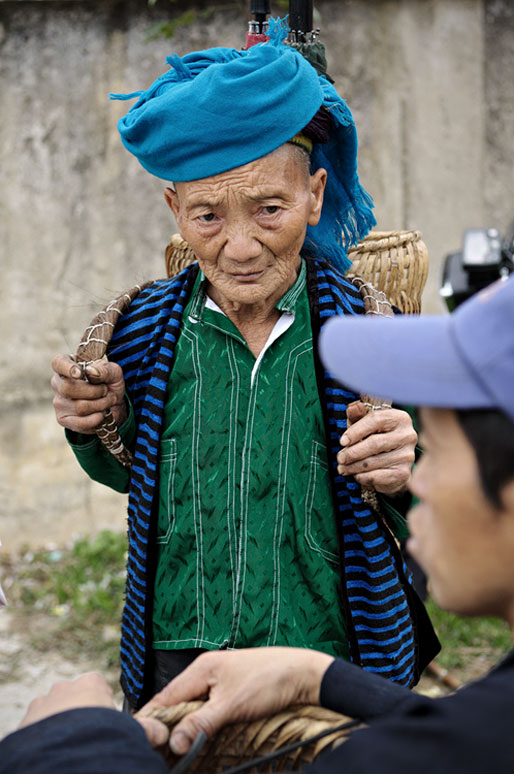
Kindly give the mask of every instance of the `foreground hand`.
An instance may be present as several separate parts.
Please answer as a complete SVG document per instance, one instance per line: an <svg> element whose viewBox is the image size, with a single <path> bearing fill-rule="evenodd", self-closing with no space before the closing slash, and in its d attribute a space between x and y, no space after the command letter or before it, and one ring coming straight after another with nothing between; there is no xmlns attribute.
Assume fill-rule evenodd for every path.
<svg viewBox="0 0 514 774"><path fill-rule="evenodd" d="M116 710L111 688L102 676L97 673L87 673L71 681L59 681L52 686L48 694L35 698L30 704L24 717L17 728L20 729L62 712L89 707L99 707ZM144 718L140 722L152 746L158 746L166 743L168 739L168 730L166 726L155 719L149 718Z"/></svg>
<svg viewBox="0 0 514 774"><path fill-rule="evenodd" d="M337 454L338 472L342 475L352 475L362 485L371 487L381 493L388 495L399 494L405 490L410 479L412 466L414 462L417 436L408 413L397 409L383 409L367 413L367 408L360 401L348 406L348 428L340 439L343 449Z"/></svg>
<svg viewBox="0 0 514 774"><path fill-rule="evenodd" d="M37 722L55 714L69 710L86 707L104 707L112 709L116 709L113 699L113 692L103 677L97 673L87 673L71 681L62 681L55 683L47 694L36 698L31 702L24 717L17 728L21 728Z"/></svg>
<svg viewBox="0 0 514 774"><path fill-rule="evenodd" d="M210 738L225 724L252 720L270 715L294 703L318 704L321 679L334 657L320 652L297 648L274 647L249 649L234 651L212 651L202 654L135 715L139 721L153 709L202 698L208 699L200 709L184 718L173 730L170 741L172 750L177 754L181 755L188 751L197 734L202 730Z"/></svg>
<svg viewBox="0 0 514 774"><path fill-rule="evenodd" d="M89 382L83 380L81 368L68 355L57 355L52 362L54 373L51 383L54 394L53 403L58 423L62 426L77 433L93 434L103 420L105 411L110 408L119 427L128 416L124 398L125 388L122 369L119 365L105 360L94 361L86 370Z"/></svg>

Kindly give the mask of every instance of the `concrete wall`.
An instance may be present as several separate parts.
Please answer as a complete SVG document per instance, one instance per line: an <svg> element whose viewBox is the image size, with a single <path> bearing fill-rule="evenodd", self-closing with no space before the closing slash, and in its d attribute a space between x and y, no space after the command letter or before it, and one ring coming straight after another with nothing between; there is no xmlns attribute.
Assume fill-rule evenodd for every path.
<svg viewBox="0 0 514 774"><path fill-rule="evenodd" d="M145 1L0 2L0 264L3 272L0 293L0 387L3 399L0 409L0 536L7 548L26 540L59 540L104 526L124 526L125 499L87 481L68 451L50 406L50 360L56 352L73 351L92 313L124 288L163 274L162 249L174 226L162 198L162 183L148 176L121 146L115 124L129 104L106 100L109 91L131 91L148 85L163 71L166 54L217 45L242 45L247 18L235 1L232 9L210 13L203 26L181 27L172 40L145 41L151 24L174 15L191 3L171 4L163 0L150 10ZM326 0L317 6L329 60L329 69L354 112L359 127L361 180L375 198L379 228L421 228L433 263L425 296L425 311L442 311L437 295L441 260L445 253L459 248L464 227L488 225L503 229L514 215L514 180L511 138L514 114L514 5L508 0Z"/></svg>

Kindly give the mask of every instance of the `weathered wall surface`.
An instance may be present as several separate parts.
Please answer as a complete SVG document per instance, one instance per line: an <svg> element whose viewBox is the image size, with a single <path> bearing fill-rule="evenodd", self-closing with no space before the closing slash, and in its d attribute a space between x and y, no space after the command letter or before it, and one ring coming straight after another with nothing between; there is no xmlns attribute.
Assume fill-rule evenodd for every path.
<svg viewBox="0 0 514 774"><path fill-rule="evenodd" d="M0 259L2 270L0 293L1 350L0 359L0 536L8 547L25 540L58 540L104 526L124 526L124 498L87 481L74 461L53 418L48 384L53 353L73 351L92 313L124 288L163 274L162 248L174 227L162 197L162 183L148 176L120 144L115 123L129 105L108 101L105 95L144 87L163 71L166 54L221 44L239 46L244 39L246 15L237 8L212 13L203 26L181 27L172 40L145 41L148 28L177 9L162 0L151 10L144 0L0 2ZM512 132L514 113L514 6L507 0L326 0L318 4L331 75L353 109L359 129L361 180L375 198L379 228L421 228L430 251L432 266L425 297L425 311L442 311L437 295L441 259L447 251L458 249L464 227L489 225L503 229L514 215L514 174Z"/></svg>

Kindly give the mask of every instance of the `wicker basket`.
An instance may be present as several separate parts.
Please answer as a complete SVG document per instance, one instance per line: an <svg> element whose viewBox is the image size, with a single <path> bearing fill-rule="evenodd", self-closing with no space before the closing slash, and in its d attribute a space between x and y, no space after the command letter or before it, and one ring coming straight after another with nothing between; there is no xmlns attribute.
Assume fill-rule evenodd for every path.
<svg viewBox="0 0 514 774"><path fill-rule="evenodd" d="M171 236L170 240L165 249L165 261L167 277L173 277L197 259L195 254L186 241L182 238L180 234L176 233Z"/></svg>
<svg viewBox="0 0 514 774"><path fill-rule="evenodd" d="M295 705L268 718L225 726L210 740L205 743L198 755L187 767L188 772L201 772L205 774L217 774L229 768L256 761L251 770L260 772L283 771L299 771L304 765L313 761L321 752L329 750L342 743L359 724L342 715L317 706ZM202 706L202 702L181 703L165 709L154 710L152 714L172 729L183 717ZM171 771L180 759L166 745L161 751ZM321 734L327 734L320 738L291 750L285 749L299 742L309 740ZM271 760L261 764L256 763L259 758L279 751L279 755Z"/></svg>
<svg viewBox="0 0 514 774"><path fill-rule="evenodd" d="M349 250L349 258L354 262L348 277L357 276L372 284L376 289L383 291L391 303L407 314L419 314L421 310L421 298L428 274L428 253L419 231L400 231L382 232L376 231L371 233L355 247ZM165 253L167 277L173 276L197 259L194 252L179 234L174 234L166 248Z"/></svg>
<svg viewBox="0 0 514 774"><path fill-rule="evenodd" d="M358 276L370 283L376 288L383 291L392 304L396 306L405 314L419 314L421 310L421 298L428 274L428 251L419 231L403 231L381 232L376 231L371 233L354 248L349 250L348 255L353 264L348 276Z"/></svg>

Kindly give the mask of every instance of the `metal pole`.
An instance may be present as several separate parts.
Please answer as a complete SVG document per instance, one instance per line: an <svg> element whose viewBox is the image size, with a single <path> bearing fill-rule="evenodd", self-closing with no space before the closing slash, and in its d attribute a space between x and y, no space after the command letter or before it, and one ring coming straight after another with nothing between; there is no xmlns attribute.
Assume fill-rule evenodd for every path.
<svg viewBox="0 0 514 774"><path fill-rule="evenodd" d="M250 32L257 34L263 34L265 31L265 26L267 18L271 11L271 7L270 0L250 0L250 12L254 18L254 20L250 22Z"/></svg>
<svg viewBox="0 0 514 774"><path fill-rule="evenodd" d="M292 32L296 34L298 42L304 42L308 33L313 32L313 0L290 0L289 5L289 26Z"/></svg>

